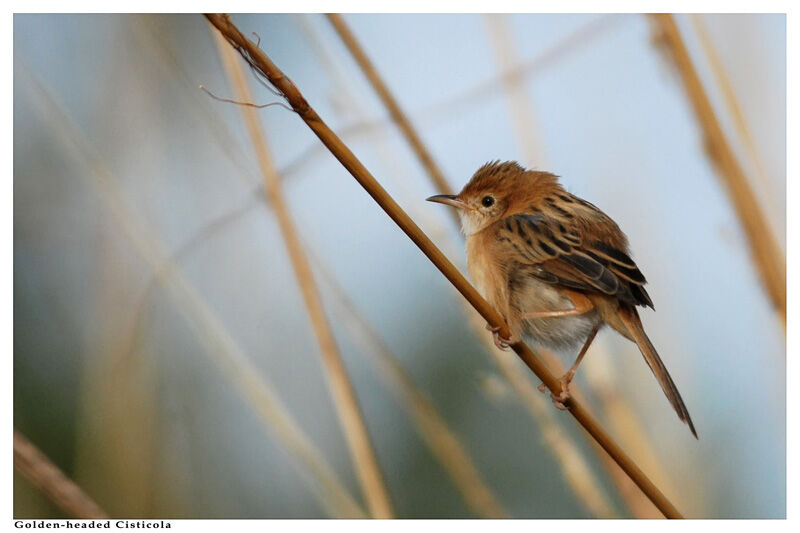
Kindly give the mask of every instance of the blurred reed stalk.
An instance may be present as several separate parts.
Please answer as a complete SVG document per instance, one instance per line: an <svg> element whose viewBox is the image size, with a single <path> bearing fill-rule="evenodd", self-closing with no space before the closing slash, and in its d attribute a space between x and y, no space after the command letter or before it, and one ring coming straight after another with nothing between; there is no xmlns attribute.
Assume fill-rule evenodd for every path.
<svg viewBox="0 0 800 533"><path fill-rule="evenodd" d="M126 302L139 289L136 277L122 274L121 264L128 258L137 261L136 252L121 251L116 232L100 231L95 238L92 254L92 285L85 293L89 299L89 334L86 339L82 359L78 417L76 421L73 477L80 484L94 491L105 509L112 515L139 518L158 516L166 509L183 509L177 493L163 490L164 486L155 480L159 476L164 479L164 466L161 462L159 432L163 427L158 421L159 406L158 379L152 357L143 352L135 359L127 357L131 349L129 342L129 309L119 302ZM140 112L145 117L159 110L154 91L137 91L130 66L110 60L94 80L98 86L123 86L139 95ZM105 116L119 107L120 91L101 91L92 103L96 116ZM124 153L128 147L122 137L110 136L103 144L107 153ZM164 154L165 146L159 146L160 153L151 153L152 158L171 156ZM146 62L145 56L137 56L137 61ZM106 488L113 484L113 492Z"/></svg>
<svg viewBox="0 0 800 533"><path fill-rule="evenodd" d="M519 398L540 429L543 440L562 471L568 484L578 499L593 516L607 518L616 516L613 507L580 450L554 419L552 412L547 405L549 401L536 390L510 355L497 349L485 329L480 317L464 298L457 298L474 333L517 394ZM371 83L376 82L380 88L379 96L392 111L392 115L402 117L404 125L402 133L411 132L412 138L406 137L414 150L419 146L424 146L411 124L374 67L370 67L369 71L364 71ZM308 37L337 84L337 95L345 97L350 108L358 109L358 105L350 95L351 91L332 64L333 60L327 53L310 27L305 25ZM445 250L452 253L457 247L447 231L424 211L412 207L410 211L416 220L425 219L441 242L445 242ZM339 29L347 35L347 47L360 58L357 62L360 66L365 59L370 66L366 54L339 15L335 19ZM418 158L430 162L425 168L433 167L439 177L443 175L431 158L418 153ZM435 179L429 174L436 187L442 180ZM394 170L393 165L387 167ZM414 201L408 204L414 206Z"/></svg>
<svg viewBox="0 0 800 533"><path fill-rule="evenodd" d="M314 446L284 405L272 384L267 381L249 356L230 334L222 322L177 264L171 261L169 255L141 217L129 208L116 178L81 130L67 116L62 107L28 68L23 66L21 70L30 79L31 99L41 120L49 125L47 129L58 140L64 142L66 150L87 167L87 172L81 174L103 203L105 208L154 273L161 284L169 289L176 305L185 315L190 325L205 348L205 352L223 375L230 380L237 392L254 411L267 429L276 436L296 462L302 477L325 510L333 516L343 518L361 518L367 515L341 482L318 449Z"/></svg>
<svg viewBox="0 0 800 533"><path fill-rule="evenodd" d="M411 417L419 434L449 475L454 485L475 515L484 518L507 518L507 513L482 478L469 454L457 435L449 426L437 409L415 383L400 363L397 357L364 315L358 309L347 293L327 267L319 258L312 255L316 268L332 296L331 301L342 311L336 315L341 317L351 336L371 363L384 383L395 393L399 404Z"/></svg>
<svg viewBox="0 0 800 533"><path fill-rule="evenodd" d="M629 449L636 445L637 457L640 462L667 493L677 494L668 479L647 433L640 420L619 393L613 376L608 372L602 379L595 371L602 365L610 365L610 356L604 342L594 341L590 356L599 364L582 366L583 373L593 390L607 421L612 424ZM544 169L548 168L543 141L536 128L537 121L530 98L526 92L525 79L520 75L502 77L509 106L509 114L515 129L519 148L529 166ZM501 71L515 73L514 66L520 63L512 37L513 32L504 14L486 14L485 19L491 44ZM655 509L639 490L631 490L630 479L595 445L594 449L608 471L611 478L629 509L636 518L653 518ZM547 350L542 350L542 355L556 374L562 375L566 370L556 356ZM578 400L585 403L579 385L573 384Z"/></svg>
<svg viewBox="0 0 800 533"><path fill-rule="evenodd" d="M262 175L265 194L274 211L321 354L331 393L340 422L370 515L375 518L393 518L393 511L388 492L357 398L324 311L310 265L299 239L287 204L284 197L280 180L269 154L267 142L255 109L250 106L239 106L254 148ZM235 51L230 47L218 32L211 30L230 80L239 101L252 102L252 94L243 69Z"/></svg>
<svg viewBox="0 0 800 533"><path fill-rule="evenodd" d="M754 139L735 89L726 72L723 62L703 21L705 15L693 14L688 15L700 42L702 48L711 67L716 83L720 90L728 111L732 119L738 135L743 144L748 156L754 167L756 177L759 182L759 190L767 205L767 217L771 213L778 213L779 202L775 195L775 187L769 178L766 166ZM780 224L773 216L773 224Z"/></svg>
<svg viewBox="0 0 800 533"><path fill-rule="evenodd" d="M430 124L447 119L474 106L489 97L502 87L506 79L516 77L525 78L544 71L583 47L632 17L618 15L604 15L580 27L563 39L544 49L541 53L498 75L477 83L446 99L426 105L411 114L418 124ZM372 139L386 137L386 127L392 124L391 117L372 119L364 115L351 123L340 128L338 135L344 140L354 140L366 137ZM286 179L320 155L327 152L323 144L315 143L304 150L296 157L280 169L280 174ZM301 23L301 29L305 29L305 24Z"/></svg>
<svg viewBox="0 0 800 533"><path fill-rule="evenodd" d="M108 519L108 514L76 484L70 479L43 453L18 430L14 428L13 436L14 468L40 490L70 518L87 519Z"/></svg>
<svg viewBox="0 0 800 533"><path fill-rule="evenodd" d="M490 325L498 327L501 336L509 336L509 330L502 318L486 301L382 187L349 149L324 122L309 104L291 81L256 44L245 37L232 22L229 16L222 14L206 14L207 19L217 28L250 65L264 75L283 96L293 109L365 190L420 249L440 271L465 297ZM673 505L577 401L570 400L566 403L569 412L598 443L603 447L667 517L680 518L681 514ZM517 342L511 347L555 395L561 393L561 385L543 362L522 342Z"/></svg>
<svg viewBox="0 0 800 533"><path fill-rule="evenodd" d="M336 57L331 54L328 46L323 40L313 22L313 15L294 15L297 23L304 35L306 41L311 47L334 86L333 91L339 108L342 108L343 114L352 118L357 122L366 122L369 118L358 99L354 94L354 90L346 73L344 73ZM367 138L373 146L377 155L383 162L387 171L397 178L393 182L398 188L398 194L403 196L405 205L413 206L419 202L418 193L408 186L407 180L403 178L409 175L412 171L408 166L408 161L404 158L398 157L386 135L371 135ZM438 219L437 215L428 210L416 210L415 219L432 223ZM315 147L320 149L327 154L326 148L320 143L316 142ZM447 232L446 228L441 224L436 228L441 231L442 236ZM297 170L297 166L289 164L285 170ZM284 172L280 171L281 176L285 178Z"/></svg>
<svg viewBox="0 0 800 533"><path fill-rule="evenodd" d="M163 15L147 14L136 14L127 16L131 21L131 29L140 46L151 50L158 57L164 81L178 81L184 97L179 100L188 116L197 117L200 124L205 126L205 130L221 150L226 157L239 171L231 173L232 177L239 179L248 186L258 184L261 193L261 178L247 162L244 152L232 133L227 121L221 117L217 106L211 104L207 95L197 90L196 76L188 68L184 58L176 49L162 21Z"/></svg>
<svg viewBox="0 0 800 533"><path fill-rule="evenodd" d="M626 16L612 14L600 17L581 27L535 56L498 75L477 83L446 99L439 102L435 102L420 108L414 114L418 123L429 124L450 117L471 108L476 104L484 101L502 88L508 79L525 78L535 73L539 73L556 64L572 53L583 48L586 44L599 37L626 20ZM338 135L343 138L373 134L388 124L386 119L379 118L354 123L342 128Z"/></svg>
<svg viewBox="0 0 800 533"><path fill-rule="evenodd" d="M453 194L449 184L428 150L384 82L378 74L371 62L340 15L336 14L326 14L328 19L371 84L388 110L393 120L411 146L420 163L424 168L438 189L448 194ZM460 226L460 221L456 211L451 211L452 215L457 226Z"/></svg>
<svg viewBox="0 0 800 533"><path fill-rule="evenodd" d="M580 50L585 50L589 43L600 37L630 18L626 15L614 14L605 14L578 28L542 51L543 52L514 65L495 76L477 83L445 101L434 103L421 109L418 114L431 120L440 119L455 115L459 110L463 110L482 102L513 80L524 80L535 73L540 73L549 67L560 64L571 54Z"/></svg>
<svg viewBox="0 0 800 533"><path fill-rule="evenodd" d="M503 87L506 94L509 107L509 113L515 132L520 152L524 157L526 166L541 169L547 169L548 165L545 156L544 143L537 127L538 121L531 100L526 94L523 74L513 71L513 66L520 63L512 38L513 32L505 16L501 14L485 14L484 18L488 30L489 40L492 46L500 71L515 73L511 76L503 77Z"/></svg>
<svg viewBox="0 0 800 533"><path fill-rule="evenodd" d="M705 149L729 195L734 209L739 218L748 241L752 258L767 293L785 328L786 324L786 270L785 259L757 201L752 188L725 135L700 79L672 14L651 14L657 33L656 39L670 53L682 81L688 99L694 111L704 138Z"/></svg>

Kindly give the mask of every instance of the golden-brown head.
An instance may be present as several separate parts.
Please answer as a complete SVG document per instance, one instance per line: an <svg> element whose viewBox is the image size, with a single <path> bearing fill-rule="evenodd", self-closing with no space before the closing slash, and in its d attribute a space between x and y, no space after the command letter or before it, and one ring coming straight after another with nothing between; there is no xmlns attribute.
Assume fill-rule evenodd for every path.
<svg viewBox="0 0 800 533"><path fill-rule="evenodd" d="M439 195L428 197L428 201L442 203L457 208L461 219L463 232L467 235L475 234L503 217L524 211L528 207L556 189L561 188L557 181L557 176L544 172L526 170L516 162L504 162L494 161L486 164L479 168L458 195Z"/></svg>

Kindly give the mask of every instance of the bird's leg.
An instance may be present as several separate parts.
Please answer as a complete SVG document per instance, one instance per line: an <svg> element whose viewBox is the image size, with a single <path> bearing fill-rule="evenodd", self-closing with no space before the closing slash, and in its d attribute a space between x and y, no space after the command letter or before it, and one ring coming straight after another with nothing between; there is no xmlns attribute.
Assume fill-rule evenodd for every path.
<svg viewBox="0 0 800 533"><path fill-rule="evenodd" d="M516 339L513 335L507 338L501 337L499 333L500 327L496 327L492 326L487 323L486 329L492 332L494 342L497 347L502 350L507 350L509 346L516 343L520 339Z"/></svg>
<svg viewBox="0 0 800 533"><path fill-rule="evenodd" d="M574 377L578 367L595 337L600 327L599 323L592 329L587 338L575 361L568 371L559 379L561 386L561 392L557 395L551 392L551 398L558 409L566 410L565 402L570 398L569 386ZM544 383L539 388L540 392L544 392Z"/></svg>
<svg viewBox="0 0 800 533"><path fill-rule="evenodd" d="M549 310L526 313L522 315L522 319L529 319L550 318L582 315L594 309L594 305L590 299L582 293L569 290L563 289L560 291L572 301L574 309Z"/></svg>

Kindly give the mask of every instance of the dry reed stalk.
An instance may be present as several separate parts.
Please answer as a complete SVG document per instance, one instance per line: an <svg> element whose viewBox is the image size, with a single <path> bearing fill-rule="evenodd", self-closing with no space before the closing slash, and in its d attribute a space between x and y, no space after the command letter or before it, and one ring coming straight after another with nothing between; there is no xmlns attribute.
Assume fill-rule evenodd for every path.
<svg viewBox="0 0 800 533"><path fill-rule="evenodd" d="M366 191L472 305L490 325L498 327L501 335L507 337L510 333L502 318L464 277L384 189L340 139L325 123L308 103L294 84L269 58L256 44L244 36L232 22L227 14L205 14L207 18L250 65L257 69L283 96L292 108ZM581 425L615 460L665 516L678 519L682 515L614 441L579 402L569 400L567 406L569 412ZM545 384L555 394L561 394L561 385L543 362L522 342L517 342L511 347L526 364Z"/></svg>
<svg viewBox="0 0 800 533"><path fill-rule="evenodd" d="M340 15L336 14L327 14L326 16L389 112L392 118L412 148L419 161L437 187L444 194L452 194L452 189L419 136L369 59ZM457 226L461 226L457 213L451 212Z"/></svg>
<svg viewBox="0 0 800 533"><path fill-rule="evenodd" d="M786 322L786 270L785 259L755 197L752 189L726 138L672 15L668 14L651 14L660 31L658 38L670 52L681 78L687 95L704 136L705 149L729 195L746 235L753 261L764 285L765 289L785 328Z"/></svg>
<svg viewBox="0 0 800 533"><path fill-rule="evenodd" d="M518 78L523 79L536 72L540 72L564 59L563 58L585 46L590 40L595 39L625 20L625 16L615 15L606 15L588 23L546 49L539 54L514 66L509 70L465 89L461 92L442 101L430 104L415 111L412 115L418 117L417 122L431 123L453 115L485 100L502 87L510 79ZM358 135L373 134L388 123L383 119L359 121L341 129L339 135L343 138Z"/></svg>
<svg viewBox="0 0 800 533"><path fill-rule="evenodd" d="M76 484L70 479L43 453L18 430L14 428L13 448L14 456L14 468L40 490L67 515L72 518L87 519L108 519L108 514Z"/></svg>
<svg viewBox="0 0 800 533"><path fill-rule="evenodd" d="M373 365L384 382L395 394L401 407L411 415L419 434L448 473L454 485L475 515L484 518L506 518L507 514L491 490L484 482L472 459L457 435L449 426L437 409L413 381L390 348L383 340L367 318L360 312L347 293L320 259L312 256L317 269L332 295L331 301L342 311L339 315L364 354Z"/></svg>
<svg viewBox="0 0 800 533"><path fill-rule="evenodd" d="M585 375L590 386L597 399L604 416L620 439L638 460L640 464L646 465L651 476L658 485L671 494L681 494L675 488L660 461L653 445L640 420L612 384L612 377L610 373L596 372L586 372ZM598 447L595 447L599 457L603 462L620 494L633 514L637 518L659 518L660 514L650 501L637 488L613 460ZM553 374L563 375L566 369L559 358L551 352L543 350L542 355ZM586 403L585 396L580 386L574 383L570 390L580 402Z"/></svg>
<svg viewBox="0 0 800 533"><path fill-rule="evenodd" d="M525 88L524 78L520 72L510 76L506 76L502 78L510 109L509 116L513 125L520 150L525 159L526 165L544 170L548 167L544 154L543 141L536 126L538 122L531 100L525 93ZM502 72L513 72L513 66L519 62L512 39L512 33L504 14L485 14L484 18L486 22L490 41L494 50L496 59Z"/></svg>
<svg viewBox="0 0 800 533"><path fill-rule="evenodd" d="M295 15L296 20L305 37L306 42L310 45L334 85L334 93L337 100L356 121L367 121L369 117L353 93L353 88L337 59L330 52L312 21L312 15ZM398 188L398 192L403 198L403 203L410 206L418 205L419 195L407 186L407 179L402 179L408 176L411 170L407 168L407 161L396 155L387 136L381 135L369 136L369 140L374 147L376 154L383 161L387 171L397 178L394 182ZM443 237L447 233L447 229L440 224L435 224L439 219L437 215L429 210L415 210L415 220L421 220L432 223ZM317 142L316 147L327 153L324 146ZM296 170L296 166L289 164L285 170ZM283 170L278 173L285 178Z"/></svg>
<svg viewBox="0 0 800 533"><path fill-rule="evenodd" d="M775 195L775 189L769 178L763 159L752 135L734 87L727 74L721 58L705 25L702 20L703 15L693 13L688 15L699 38L701 46L709 62L717 84L720 90L737 132L752 163L760 186L759 190L768 205L767 213L777 213L779 202Z"/></svg>
<svg viewBox="0 0 800 533"><path fill-rule="evenodd" d="M248 106L240 106L247 129L257 157L263 180L265 194L275 214L320 351L334 404L370 514L375 518L393 518L393 511L387 488L357 398L324 311L309 262L301 244L282 190L281 182L269 154L267 142L255 109ZM230 47L218 32L212 31L229 78L239 101L252 102L252 94L243 69L235 51Z"/></svg>
<svg viewBox="0 0 800 533"><path fill-rule="evenodd" d="M31 98L42 121L48 123L56 139L64 141L70 152L88 167L88 172L81 174L105 204L106 209L151 269L156 272L159 282L170 289L177 307L182 310L204 346L211 361L229 379L243 399L252 407L266 427L278 437L287 452L294 457L303 477L324 508L333 516L345 518L359 518L367 515L340 481L334 472L291 415L272 386L229 332L201 295L178 266L169 260L169 255L138 214L129 208L115 177L80 129L76 127L50 93L20 61L21 72L28 76L35 96Z"/></svg>

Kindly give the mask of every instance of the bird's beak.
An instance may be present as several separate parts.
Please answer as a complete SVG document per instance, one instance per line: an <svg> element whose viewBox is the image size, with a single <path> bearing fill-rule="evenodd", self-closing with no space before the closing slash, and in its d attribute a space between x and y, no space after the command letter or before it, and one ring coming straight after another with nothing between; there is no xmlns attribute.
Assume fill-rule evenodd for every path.
<svg viewBox="0 0 800 533"><path fill-rule="evenodd" d="M464 202L460 200L454 195L438 195L432 196L426 199L427 201L444 204L460 209L467 210L471 209L469 205Z"/></svg>

